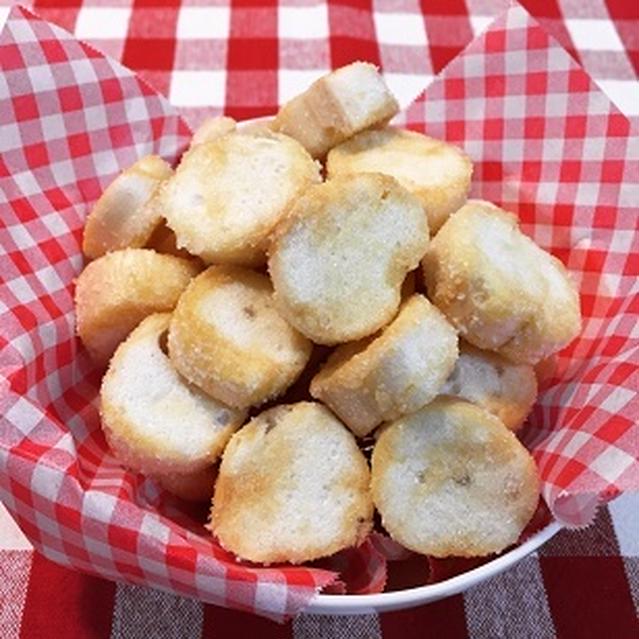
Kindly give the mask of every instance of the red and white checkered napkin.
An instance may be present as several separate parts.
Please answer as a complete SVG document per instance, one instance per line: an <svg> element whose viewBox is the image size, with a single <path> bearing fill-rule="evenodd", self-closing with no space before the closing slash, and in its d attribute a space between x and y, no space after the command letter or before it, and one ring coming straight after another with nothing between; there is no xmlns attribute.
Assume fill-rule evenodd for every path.
<svg viewBox="0 0 639 639"><path fill-rule="evenodd" d="M73 279L82 269L80 242L84 217L106 184L122 169L144 154L157 153L175 161L190 132L171 106L124 68L22 9L14 9L0 38L0 336L0 496L36 547L54 560L106 577L163 588L216 604L249 610L279 619L299 611L320 588L366 592L381 590L385 580L385 559L372 542L312 567L258 567L239 563L202 532L203 513L191 512L141 477L124 471L109 453L100 430L95 404L99 375L74 336ZM575 64L520 8L511 9L465 51L403 116L407 124L464 146L476 163L474 192L520 213L525 230L568 265L580 282L585 320L583 336L548 367L544 390L528 433L544 478L544 494L556 517L575 526L589 522L598 499L637 487L637 398L639 347L639 250L636 233L638 195L631 193L639 167L636 144L631 148L628 122Z"/></svg>

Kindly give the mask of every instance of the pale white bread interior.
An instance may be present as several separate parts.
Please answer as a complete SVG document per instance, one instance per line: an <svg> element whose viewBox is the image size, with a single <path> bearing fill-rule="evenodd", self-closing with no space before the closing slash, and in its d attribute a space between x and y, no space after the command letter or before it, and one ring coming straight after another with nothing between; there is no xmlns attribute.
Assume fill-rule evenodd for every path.
<svg viewBox="0 0 639 639"><path fill-rule="evenodd" d="M140 321L151 313L171 310L177 302L178 298L190 280L199 271L198 266L191 261L168 255L161 255L149 249L126 249L112 252L89 263L76 280L75 297L76 324L78 334L91 356L97 363L106 364L118 345Z"/></svg>
<svg viewBox="0 0 639 639"><path fill-rule="evenodd" d="M310 384L311 395L328 405L355 434L361 437L366 436L380 423L417 410L435 398L453 369L458 355L457 336L455 329L449 324L441 312L422 295L415 294L406 301L393 321L383 329L380 335L359 345L347 344L337 348Z"/></svg>
<svg viewBox="0 0 639 639"><path fill-rule="evenodd" d="M460 345L460 354L453 371L440 391L444 395L455 396L478 405L495 415L511 430L516 431L525 421L533 406L537 396L537 382L534 368L527 364L516 364L496 353L479 349L463 341Z"/></svg>
<svg viewBox="0 0 639 639"><path fill-rule="evenodd" d="M235 410L211 398L198 389L190 385L177 373L163 349L171 314L159 313L148 316L118 348L103 379L100 391L100 410L103 430L114 454L124 465L136 471L155 477L165 477L168 486L174 479L174 488L181 488L175 475L191 475L208 469L219 457L232 434L242 423L246 416L245 411ZM182 481L182 490L187 488Z"/></svg>
<svg viewBox="0 0 639 639"><path fill-rule="evenodd" d="M318 79L303 93L295 97L281 107L275 119L274 128L298 140L314 158L321 158L333 147L359 132L370 127L383 125L398 112L399 106L376 67L369 63L355 62L330 73Z"/></svg>
<svg viewBox="0 0 639 639"><path fill-rule="evenodd" d="M275 308L271 284L266 276L238 267L214 265L194 279L179 300L171 321L168 343L170 357L179 372L187 379L218 400L239 408L257 405L284 392L301 373L311 355L312 344L283 318Z"/></svg>
<svg viewBox="0 0 639 639"><path fill-rule="evenodd" d="M234 119L226 116L218 116L208 118L196 129L191 140L190 146L193 147L204 142L208 142L216 140L236 130L237 124Z"/></svg>
<svg viewBox="0 0 639 639"><path fill-rule="evenodd" d="M373 510L369 488L370 475L367 463L350 432L325 408L317 403L301 402L296 404L275 407L257 416L233 436L224 453L215 488L210 527L222 545L242 559L264 563L281 562L301 563L332 554L344 548L358 545L371 530Z"/></svg>
<svg viewBox="0 0 639 639"><path fill-rule="evenodd" d="M483 556L500 551L515 543L536 509L539 493L539 481L536 466L530 454L511 432L493 415L473 404L453 398L439 398L417 412L394 421L382 430L372 454L372 491L374 503L381 515L383 525L393 539L413 551L438 557L456 556L461 557Z"/></svg>
<svg viewBox="0 0 639 639"><path fill-rule="evenodd" d="M201 470L184 474L177 474L173 473L156 475L152 478L159 483L164 489L182 499L195 502L208 502L213 496L215 482L217 475L217 466L209 466Z"/></svg>
<svg viewBox="0 0 639 639"><path fill-rule="evenodd" d="M397 311L400 301L400 290L406 274L416 266L426 250L429 236L426 216L418 200L390 177L379 174L360 174L339 177L309 189L293 205L286 218L276 229L269 252L269 271L274 285L276 302L282 313L298 330L317 343L329 345L359 339L373 333L390 321Z"/></svg>
<svg viewBox="0 0 639 639"><path fill-rule="evenodd" d="M299 143L286 136L274 133L250 134L230 133L214 141L200 144L189 150L184 156L174 175L162 189L163 212L170 227L176 234L178 247L183 248L207 262L253 265L264 263L267 238L290 204L310 185L320 181L319 168Z"/></svg>
<svg viewBox="0 0 639 639"><path fill-rule="evenodd" d="M519 230L515 216L486 202L471 200L447 221L432 241L423 261L423 270L430 298L459 330L462 336L477 347L496 351L515 362L533 364L559 350L579 334L581 323L579 296L575 286L562 263L537 245Z"/></svg>
<svg viewBox="0 0 639 639"><path fill-rule="evenodd" d="M469 157L459 148L416 132L390 127L363 131L331 150L328 155L326 165L328 178L345 173L378 172L390 175L409 191L418 197L427 214L431 234L435 234L450 215L465 203L470 186L473 167Z"/></svg>
<svg viewBox="0 0 639 639"><path fill-rule="evenodd" d="M155 228L161 221L160 215L154 207L144 207L156 190L160 183L171 175L172 171L170 166L158 156L152 155L144 157L120 174L105 190L88 216L85 225L83 239L83 252L90 259L98 258L108 252L129 247L136 248L144 246Z"/></svg>

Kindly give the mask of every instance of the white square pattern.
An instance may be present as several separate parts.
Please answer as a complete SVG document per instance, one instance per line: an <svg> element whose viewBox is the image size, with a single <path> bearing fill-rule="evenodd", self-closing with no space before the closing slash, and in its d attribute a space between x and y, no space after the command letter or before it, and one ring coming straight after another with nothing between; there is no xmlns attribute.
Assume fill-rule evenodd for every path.
<svg viewBox="0 0 639 639"><path fill-rule="evenodd" d="M328 69L298 70L280 69L278 76L278 98L280 105L285 102L308 89L311 84L329 71Z"/></svg>
<svg viewBox="0 0 639 639"><path fill-rule="evenodd" d="M566 19L566 26L576 48L588 51L624 51L624 47L614 26L612 20L594 19Z"/></svg>
<svg viewBox="0 0 639 639"><path fill-rule="evenodd" d="M226 71L204 71L176 70L172 73L169 100L174 106L181 107L218 106L223 106L225 93Z"/></svg>
<svg viewBox="0 0 639 639"><path fill-rule="evenodd" d="M473 35L476 36L483 32L495 19L495 16L488 16L474 15L470 14L469 18L473 32Z"/></svg>
<svg viewBox="0 0 639 639"><path fill-rule="evenodd" d="M124 39L126 36L131 12L130 8L81 7L77 19L75 30L75 37L82 39Z"/></svg>
<svg viewBox="0 0 639 639"><path fill-rule="evenodd" d="M612 444L608 444L606 448L589 466L591 470L597 473L607 481L612 483L618 479L634 462L634 458L622 450Z"/></svg>
<svg viewBox="0 0 639 639"><path fill-rule="evenodd" d="M224 39L228 38L230 26L230 11L229 7L183 7L179 12L177 26L177 38L186 40L193 39Z"/></svg>
<svg viewBox="0 0 639 639"><path fill-rule="evenodd" d="M405 108L415 100L431 82L434 77L424 74L417 75L394 73L384 73L384 78L389 88L396 98L400 105L401 110Z"/></svg>
<svg viewBox="0 0 639 639"><path fill-rule="evenodd" d="M278 17L278 34L279 38L288 39L324 39L329 37L329 26L327 8L325 4L315 6L307 7L297 7L283 6L279 8Z"/></svg>
<svg viewBox="0 0 639 639"><path fill-rule="evenodd" d="M5 7L0 7L0 29L3 27L9 14L11 8L12 7L9 6Z"/></svg>
<svg viewBox="0 0 639 639"><path fill-rule="evenodd" d="M379 13L374 11L374 18L377 35L379 42L383 44L393 44L415 46L419 46L424 47L427 43L427 38L424 20L417 16L409 14Z"/></svg>

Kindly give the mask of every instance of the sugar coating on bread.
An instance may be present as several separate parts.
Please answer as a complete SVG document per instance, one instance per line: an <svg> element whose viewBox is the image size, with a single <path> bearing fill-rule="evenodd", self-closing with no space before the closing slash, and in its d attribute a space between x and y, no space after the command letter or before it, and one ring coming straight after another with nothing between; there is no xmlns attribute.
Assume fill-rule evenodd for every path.
<svg viewBox="0 0 639 639"><path fill-rule="evenodd" d="M436 233L448 217L465 203L470 186L472 173L472 163L466 154L459 148L416 132L387 127L362 132L331 150L328 155L326 165L328 178L345 173L378 172L391 175L403 186L418 197L427 213L431 234Z"/></svg>
<svg viewBox="0 0 639 639"><path fill-rule="evenodd" d="M312 344L283 318L274 306L271 284L266 276L239 267L213 266L193 280L179 300L171 322L168 343L171 360L184 377L218 400L240 408L259 404L281 393L292 384L305 367L312 350Z"/></svg>
<svg viewBox="0 0 639 639"><path fill-rule="evenodd" d="M459 330L465 339L477 347L496 351L515 362L533 364L564 347L579 333L581 324L579 297L575 286L562 263L538 246L519 230L515 216L481 200L470 202L452 215L432 241L423 261L423 270L430 298Z"/></svg>
<svg viewBox="0 0 639 639"><path fill-rule="evenodd" d="M172 172L171 167L158 156L151 155L144 157L120 174L107 188L97 202L87 218L85 225L83 239L83 253L92 260L108 252L129 247L136 248L144 246L153 231L161 221L159 213L154 209L145 206L163 180L170 176Z"/></svg>
<svg viewBox="0 0 639 639"><path fill-rule="evenodd" d="M275 119L274 128L298 140L313 157L321 158L334 146L363 130L373 126L384 124L398 112L399 106L375 66L369 63L354 62L322 77L315 82L303 93L295 97L281 107Z"/></svg>
<svg viewBox="0 0 639 639"><path fill-rule="evenodd" d="M269 270L273 283L278 307L291 324L315 342L328 345L358 339L371 334L390 321L397 311L400 301L400 290L406 274L418 264L428 245L428 227L425 214L417 199L390 177L379 174L361 174L352 176L342 176L311 188L295 202L284 221L277 227L269 252Z"/></svg>
<svg viewBox="0 0 639 639"><path fill-rule="evenodd" d="M218 116L205 119L193 135L190 146L192 147L202 143L216 140L236 130L237 123L234 119L226 116Z"/></svg>
<svg viewBox="0 0 639 639"><path fill-rule="evenodd" d="M148 316L118 348L103 379L100 394L100 409L103 430L114 453L123 464L136 471L151 475L191 474L208 468L218 458L231 435L240 425L246 416L245 412L232 409L191 386L177 373L163 350L163 340L169 327L170 313L161 313Z"/></svg>
<svg viewBox="0 0 639 639"><path fill-rule="evenodd" d="M97 363L106 364L118 345L142 319L152 313L172 310L178 298L190 280L200 268L191 261L168 255L161 255L149 249L126 249L109 253L88 264L76 281L75 304L77 332L92 357Z"/></svg>
<svg viewBox="0 0 639 639"><path fill-rule="evenodd" d="M216 485L211 516L211 529L223 546L243 559L264 563L283 562L299 563L330 555L344 548L358 545L371 530L373 510L369 489L370 476L367 463L350 432L325 408L317 403L302 402L295 404L275 407L258 415L231 439L224 453Z"/></svg>
<svg viewBox="0 0 639 639"><path fill-rule="evenodd" d="M176 234L178 246L208 262L253 265L264 262L266 240L287 208L298 195L310 185L320 181L319 168L299 143L284 135L273 133L259 135L230 133L214 141L198 144L185 154L173 177L162 189L163 211L169 226Z"/></svg>
<svg viewBox="0 0 639 639"><path fill-rule="evenodd" d="M515 431L521 427L531 410L537 396L537 382L534 369L531 365L514 363L496 353L479 349L463 341L460 345L460 354L453 371L441 390L441 394L459 397L484 408L499 418L508 429Z"/></svg>
<svg viewBox="0 0 639 639"><path fill-rule="evenodd" d="M538 502L539 484L536 466L529 453L517 439L497 418L478 406L454 398L439 398L417 412L390 423L382 432L375 446L372 457L372 491L374 503L390 536L408 549L438 557L456 556L463 557L482 556L501 551L516 541L535 511Z"/></svg>
<svg viewBox="0 0 639 639"><path fill-rule="evenodd" d="M404 303L395 319L375 338L367 340L361 345L346 344L337 348L311 383L311 395L328 405L357 436L364 437L380 423L417 410L429 402L438 394L454 367L458 352L456 331L439 311L423 295L415 294Z"/></svg>

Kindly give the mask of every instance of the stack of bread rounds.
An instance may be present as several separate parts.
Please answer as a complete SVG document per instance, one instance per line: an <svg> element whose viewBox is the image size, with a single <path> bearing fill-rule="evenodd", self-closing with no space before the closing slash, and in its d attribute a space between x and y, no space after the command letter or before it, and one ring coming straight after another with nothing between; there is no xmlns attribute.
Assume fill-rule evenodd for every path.
<svg viewBox="0 0 639 639"><path fill-rule="evenodd" d="M538 504L539 484L535 463L517 437L537 398L535 364L567 345L580 331L579 295L564 266L520 232L515 215L484 201L467 201L473 165L463 150L423 135L387 126L398 105L375 66L359 61L326 75L281 108L272 120L244 125L224 116L204 121L175 170L153 155L143 159L115 179L88 217L83 246L90 261L76 282L77 332L97 365L109 363L100 392L102 426L113 454L130 470L144 474L181 499L212 500L208 527L221 545L242 560L261 563L311 561L360 544L371 531L376 508L385 533L409 550L438 557L490 555L515 544Z"/></svg>

